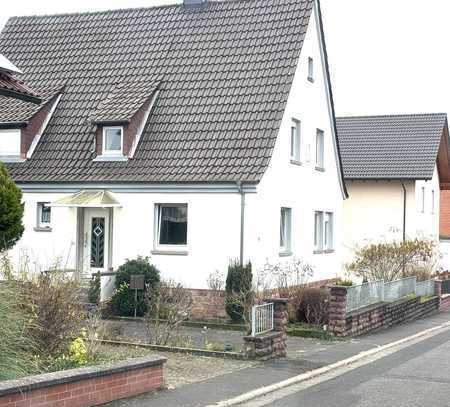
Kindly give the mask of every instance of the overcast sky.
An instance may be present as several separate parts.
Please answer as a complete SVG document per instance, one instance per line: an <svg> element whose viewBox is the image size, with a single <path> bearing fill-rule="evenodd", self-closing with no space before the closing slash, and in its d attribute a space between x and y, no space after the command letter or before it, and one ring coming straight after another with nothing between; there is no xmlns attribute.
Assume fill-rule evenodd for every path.
<svg viewBox="0 0 450 407"><path fill-rule="evenodd" d="M342 115L429 112L450 112L450 57L448 42L450 38L450 25L448 21L450 14L450 1L443 0L322 0L326 35L337 114ZM2 14L0 18L0 28L4 25L9 16L89 11L94 11L115 8L142 7L180 2L180 0L79 0L72 2L57 0L14 0L2 3Z"/></svg>

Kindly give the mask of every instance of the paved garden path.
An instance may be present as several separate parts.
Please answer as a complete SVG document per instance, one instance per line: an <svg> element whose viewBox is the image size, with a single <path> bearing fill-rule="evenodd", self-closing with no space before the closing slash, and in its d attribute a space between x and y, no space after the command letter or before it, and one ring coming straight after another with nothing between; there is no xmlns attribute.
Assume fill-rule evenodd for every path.
<svg viewBox="0 0 450 407"><path fill-rule="evenodd" d="M159 407L200 407L233 397L260 387L275 383L313 369L336 362L375 347L390 343L446 322L450 321L450 312L438 314L428 318L400 325L377 333L346 341L336 341L330 342L311 339L295 338L289 338L289 357L285 359L266 362L235 370L231 373L224 373L213 378L182 386L174 389L147 394L130 399L118 401L108 404L109 407L142 407L146 406Z"/></svg>

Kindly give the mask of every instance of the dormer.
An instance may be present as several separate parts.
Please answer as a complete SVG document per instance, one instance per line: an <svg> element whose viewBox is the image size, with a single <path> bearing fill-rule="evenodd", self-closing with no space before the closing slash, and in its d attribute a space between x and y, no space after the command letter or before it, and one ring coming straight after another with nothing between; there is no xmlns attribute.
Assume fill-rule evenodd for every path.
<svg viewBox="0 0 450 407"><path fill-rule="evenodd" d="M159 86L160 82L154 82L146 83L123 83L114 87L106 97L99 103L98 107L91 120L95 127L95 150L96 156L93 161L125 161L129 158L133 157L143 131L159 91Z"/></svg>
<svg viewBox="0 0 450 407"><path fill-rule="evenodd" d="M5 162L21 162L31 157L55 110L58 104L64 88L60 87L47 87L39 93L41 102L37 103L9 96L0 96L0 161Z"/></svg>

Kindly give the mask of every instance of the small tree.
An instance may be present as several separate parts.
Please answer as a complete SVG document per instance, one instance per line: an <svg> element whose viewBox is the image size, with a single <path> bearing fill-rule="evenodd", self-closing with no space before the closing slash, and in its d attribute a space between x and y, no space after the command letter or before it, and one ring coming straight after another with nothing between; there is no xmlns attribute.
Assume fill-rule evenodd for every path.
<svg viewBox="0 0 450 407"><path fill-rule="evenodd" d="M4 165L0 162L0 252L8 250L14 246L21 237L24 231L24 227L22 221L24 210L24 206L22 202L22 194L20 190L9 175Z"/></svg>
<svg viewBox="0 0 450 407"><path fill-rule="evenodd" d="M249 311L252 304L252 282L253 278L252 271L252 266L250 262L243 266L236 261L234 261L229 264L225 288L227 297L226 300L226 311L233 322L244 322L249 325Z"/></svg>
<svg viewBox="0 0 450 407"><path fill-rule="evenodd" d="M414 270L432 264L436 256L436 243L429 240L414 239L400 242L395 241L391 242L375 243L357 249L355 255L355 260L351 263L347 265L347 269L366 280L373 281L379 280L390 281L398 279L406 275L414 275Z"/></svg>

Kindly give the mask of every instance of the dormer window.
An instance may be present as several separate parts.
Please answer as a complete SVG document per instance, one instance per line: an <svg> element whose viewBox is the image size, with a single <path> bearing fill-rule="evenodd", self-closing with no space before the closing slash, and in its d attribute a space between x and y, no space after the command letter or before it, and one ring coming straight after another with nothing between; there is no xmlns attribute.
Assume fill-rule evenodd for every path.
<svg viewBox="0 0 450 407"><path fill-rule="evenodd" d="M0 129L0 157L7 159L16 159L20 158L21 154L21 129Z"/></svg>
<svg viewBox="0 0 450 407"><path fill-rule="evenodd" d="M103 127L103 155L108 156L123 156L123 127Z"/></svg>

